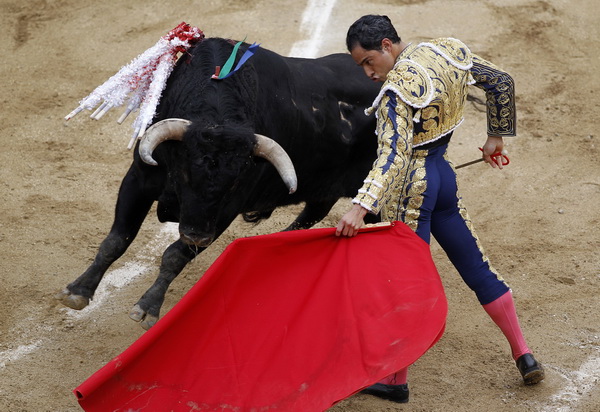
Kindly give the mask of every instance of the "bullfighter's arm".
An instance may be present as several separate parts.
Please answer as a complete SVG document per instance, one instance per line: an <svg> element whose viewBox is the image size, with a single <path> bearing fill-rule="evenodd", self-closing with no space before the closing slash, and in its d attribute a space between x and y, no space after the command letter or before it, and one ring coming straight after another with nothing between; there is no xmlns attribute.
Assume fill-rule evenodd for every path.
<svg viewBox="0 0 600 412"><path fill-rule="evenodd" d="M498 136L503 137L516 135L516 119L515 96L515 90L513 78L507 73L488 61L473 53L473 65L470 72L475 80L475 86L485 91L486 95L487 119L487 133L491 136Z"/></svg>
<svg viewBox="0 0 600 412"><path fill-rule="evenodd" d="M393 190L399 186L399 182L403 179L408 164L408 160L412 151L413 123L413 109L398 98L396 94L391 91L387 91L381 100L377 109L377 117L378 155L372 169L366 178L362 187L352 202L361 206L370 212L375 214L379 213L385 200L391 196Z"/></svg>

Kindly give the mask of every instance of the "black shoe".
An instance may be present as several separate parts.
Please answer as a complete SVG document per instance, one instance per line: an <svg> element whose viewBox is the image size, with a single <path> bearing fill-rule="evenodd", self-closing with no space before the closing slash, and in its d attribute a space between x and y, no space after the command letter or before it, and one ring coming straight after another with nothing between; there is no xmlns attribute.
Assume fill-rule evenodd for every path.
<svg viewBox="0 0 600 412"><path fill-rule="evenodd" d="M409 390L407 384L397 385L391 385L385 384L377 383L362 390L361 393L366 394L373 395L378 397L384 399L399 403L407 403L409 399Z"/></svg>
<svg viewBox="0 0 600 412"><path fill-rule="evenodd" d="M518 358L516 361L516 365L520 372L523 378L525 385L532 385L536 384L540 382L544 379L545 375L544 370L541 364L537 362L533 355L530 353L526 353Z"/></svg>

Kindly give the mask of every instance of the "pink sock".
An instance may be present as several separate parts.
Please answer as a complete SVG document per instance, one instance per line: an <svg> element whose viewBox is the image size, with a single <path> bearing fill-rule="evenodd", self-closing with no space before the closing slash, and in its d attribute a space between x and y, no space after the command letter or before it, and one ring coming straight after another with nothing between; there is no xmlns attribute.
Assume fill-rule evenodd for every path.
<svg viewBox="0 0 600 412"><path fill-rule="evenodd" d="M386 377L377 383L379 383L391 385L398 385L405 384L407 383L407 379L408 367L407 367L403 369Z"/></svg>
<svg viewBox="0 0 600 412"><path fill-rule="evenodd" d="M484 309L501 330L509 342L512 352L513 359L517 359L525 353L531 353L526 343L520 327L515 308L512 293L510 291L488 304L483 305Z"/></svg>

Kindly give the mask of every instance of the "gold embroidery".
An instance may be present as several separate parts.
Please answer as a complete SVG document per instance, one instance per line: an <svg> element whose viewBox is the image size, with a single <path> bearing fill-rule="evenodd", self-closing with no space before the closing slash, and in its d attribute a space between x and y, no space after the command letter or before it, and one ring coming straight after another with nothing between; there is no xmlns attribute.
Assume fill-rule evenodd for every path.
<svg viewBox="0 0 600 412"><path fill-rule="evenodd" d="M415 65L412 61L406 60L399 60L393 69L388 74L382 90L391 90L399 96L405 103L415 107L425 107L431 99L433 93L431 80L427 72L419 65Z"/></svg>
<svg viewBox="0 0 600 412"><path fill-rule="evenodd" d="M415 46L410 45L400 55L393 70L389 72L386 81L369 112L377 108L378 157L358 194L353 201L375 213L381 212L385 204L385 215L390 219L396 219L404 213L412 219L414 203L399 206L399 200L413 195L417 200L423 185L417 184L419 172L407 163L415 148L436 140L452 131L461 123L469 85L473 83L486 90L488 115L488 134L511 135L515 130L514 89L511 77L490 63L471 53L463 43L454 39L438 39ZM413 188L413 193L401 193L409 187ZM404 206L412 209L404 211Z"/></svg>
<svg viewBox="0 0 600 412"><path fill-rule="evenodd" d="M426 130L432 130L438 126L438 121L437 121L434 119L429 119L423 123L423 128Z"/></svg>
<svg viewBox="0 0 600 412"><path fill-rule="evenodd" d="M472 63L472 56L469 49L461 42L452 38L441 38L430 42L433 44L439 49L452 64L460 68L468 69Z"/></svg>
<svg viewBox="0 0 600 412"><path fill-rule="evenodd" d="M390 198L398 193L399 180L404 173L407 166L407 158L410 154L412 149L409 140L413 133L412 111L407 105L397 102L394 113L396 128L394 128L394 123L390 117L389 107L390 99L389 95L384 95L378 108L377 134L378 138L378 156L359 193L353 201L361 205L374 213L379 213L384 203L390 203Z"/></svg>
<svg viewBox="0 0 600 412"><path fill-rule="evenodd" d="M424 194L427 188L425 161L427 150L414 151L404 180L402 180L396 189L396 196L391 201L387 202L381 212L382 220L401 220L406 224L415 232L418 227L418 220L420 216L420 210L423 204L424 198Z"/></svg>
<svg viewBox="0 0 600 412"><path fill-rule="evenodd" d="M436 107L432 106L428 106L422 110L421 118L426 120L431 119L438 115L438 111Z"/></svg>
<svg viewBox="0 0 600 412"><path fill-rule="evenodd" d="M401 54L401 58L409 59L411 63L417 67L426 67L428 76L434 89L427 106L422 110L421 117L424 121L416 124L414 129L413 146L423 145L451 131L459 125L463 118L464 106L468 92L469 74L468 70L471 64L471 53L460 41L452 39L437 39L413 49L409 52ZM398 77L388 75L388 82L395 82ZM426 89L429 84L425 79L422 83ZM400 90L402 85L392 90ZM402 67L399 61L396 67ZM411 104L410 100L402 99ZM413 82L412 88L416 87Z"/></svg>
<svg viewBox="0 0 600 412"><path fill-rule="evenodd" d="M476 83L474 85L486 91L487 109L488 134L503 136L512 136L516 135L516 118L515 97L514 82L511 76L493 64L476 55L473 55L473 66L471 70Z"/></svg>

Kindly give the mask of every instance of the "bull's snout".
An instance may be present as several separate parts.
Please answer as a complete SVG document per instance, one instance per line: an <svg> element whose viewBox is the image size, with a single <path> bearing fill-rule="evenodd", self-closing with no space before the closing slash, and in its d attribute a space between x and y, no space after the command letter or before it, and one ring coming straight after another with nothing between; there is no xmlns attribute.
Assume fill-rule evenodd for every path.
<svg viewBox="0 0 600 412"><path fill-rule="evenodd" d="M214 240L214 235L203 233L197 233L193 231L180 230L180 236L182 241L187 244L199 247L206 247L210 245Z"/></svg>

